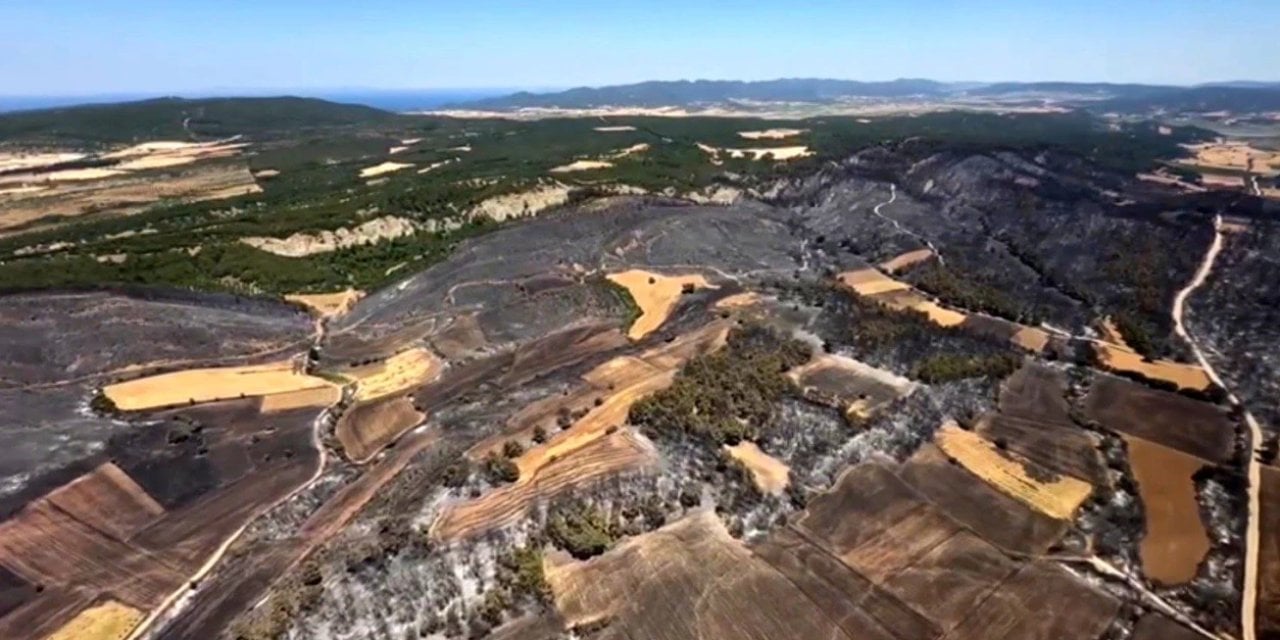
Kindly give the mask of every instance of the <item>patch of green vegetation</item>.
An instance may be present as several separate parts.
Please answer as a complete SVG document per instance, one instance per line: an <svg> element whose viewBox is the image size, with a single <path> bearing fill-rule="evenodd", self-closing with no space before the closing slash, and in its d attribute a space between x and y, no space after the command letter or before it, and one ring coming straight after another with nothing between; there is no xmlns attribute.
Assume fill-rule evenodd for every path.
<svg viewBox="0 0 1280 640"><path fill-rule="evenodd" d="M613 546L620 536L615 527L604 513L594 506L581 502L574 502L557 508L549 517L546 526L546 534L552 543L568 552L577 559L586 559L603 553Z"/></svg>
<svg viewBox="0 0 1280 640"><path fill-rule="evenodd" d="M909 270L909 279L920 289L939 297L944 301L967 310L982 312L1025 324L1039 324L1041 318L1037 310L1022 305L999 289L958 271L955 267L945 267L930 261Z"/></svg>
<svg viewBox="0 0 1280 640"><path fill-rule="evenodd" d="M628 289L604 277L598 277L593 279L597 285L604 288L623 310L623 317L621 328L623 333L628 332L633 324L643 313Z"/></svg>
<svg viewBox="0 0 1280 640"><path fill-rule="evenodd" d="M807 344L781 336L762 326L749 325L731 331L726 347L714 353L695 358L684 366L671 386L637 402L630 410L629 421L659 434L688 436L718 444L757 439L777 421L778 402L792 386L783 373L809 360L811 353Z"/></svg>
<svg viewBox="0 0 1280 640"><path fill-rule="evenodd" d="M497 580L518 597L529 597L541 601L547 600L551 593L550 586L545 579L542 546L531 544L527 546L515 549L499 559Z"/></svg>
<svg viewBox="0 0 1280 640"><path fill-rule="evenodd" d="M935 354L917 362L910 376L930 384L949 382L964 379L980 377L1003 379L1017 370L1021 363L1021 359L1011 354L974 355L952 354Z"/></svg>
<svg viewBox="0 0 1280 640"><path fill-rule="evenodd" d="M519 471L517 465L508 457L500 456L495 453L492 453L483 460L482 469L486 478L493 484L504 484L515 482L519 477Z"/></svg>

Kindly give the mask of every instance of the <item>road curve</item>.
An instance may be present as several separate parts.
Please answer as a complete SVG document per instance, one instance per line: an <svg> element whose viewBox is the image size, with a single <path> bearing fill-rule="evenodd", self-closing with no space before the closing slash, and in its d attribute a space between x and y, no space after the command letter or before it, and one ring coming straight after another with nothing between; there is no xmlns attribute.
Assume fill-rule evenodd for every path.
<svg viewBox="0 0 1280 640"><path fill-rule="evenodd" d="M1191 282L1179 292L1175 298L1172 313L1176 333L1188 343L1200 365L1213 382L1227 391L1230 404L1241 407L1245 422L1250 432L1248 469L1249 499L1245 548L1246 552L1244 581L1241 597L1241 616L1242 640L1256 640L1256 615L1260 527L1259 516L1261 471L1260 452L1262 441L1261 429L1256 420L1224 383L1207 359L1197 343L1186 330L1183 321L1185 303L1190 294L1206 280L1222 247L1224 234L1221 214L1214 218L1214 239Z"/></svg>

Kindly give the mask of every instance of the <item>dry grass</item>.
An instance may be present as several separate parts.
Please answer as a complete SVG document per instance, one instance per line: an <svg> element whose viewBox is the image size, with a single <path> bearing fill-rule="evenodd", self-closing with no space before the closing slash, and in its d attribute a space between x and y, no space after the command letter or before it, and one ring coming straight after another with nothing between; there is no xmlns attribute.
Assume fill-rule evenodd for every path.
<svg viewBox="0 0 1280 640"><path fill-rule="evenodd" d="M442 363L436 355L425 348L417 347L397 354L381 362L342 371L341 375L357 383L355 401L368 401L410 389L433 380L441 371Z"/></svg>
<svg viewBox="0 0 1280 640"><path fill-rule="evenodd" d="M1034 327L1021 326L1011 340L1016 344L1030 351L1038 353L1043 351L1049 342L1050 336L1046 331Z"/></svg>
<svg viewBox="0 0 1280 640"><path fill-rule="evenodd" d="M927 260L934 256L932 250L925 248L904 253L880 264L880 269L889 273L893 273Z"/></svg>
<svg viewBox="0 0 1280 640"><path fill-rule="evenodd" d="M763 297L757 292L746 292L744 293L734 294L718 300L714 306L718 310L732 310L753 307L759 304L763 301Z"/></svg>
<svg viewBox="0 0 1280 640"><path fill-rule="evenodd" d="M725 445L725 450L736 460L742 463L750 471L754 484L763 492L770 495L782 495L789 483L789 468L786 464L762 451L754 442L744 441L732 446Z"/></svg>
<svg viewBox="0 0 1280 640"><path fill-rule="evenodd" d="M103 389L104 394L121 410L133 411L245 397L259 397L334 386L330 381L308 375L292 360L259 365L193 369L151 376L110 385Z"/></svg>
<svg viewBox="0 0 1280 640"><path fill-rule="evenodd" d="M968 470L1000 491L1036 510L1056 519L1069 520L1092 492L1092 486L1081 480L1065 475L1051 481L1040 481L1030 476L1026 470L1031 463L1000 451L995 445L976 434L949 422L941 427L935 435L935 442L941 450Z"/></svg>
<svg viewBox="0 0 1280 640"><path fill-rule="evenodd" d="M109 600L101 604L85 609L49 636L44 640L124 640L143 619L144 615L141 611L112 600Z"/></svg>
<svg viewBox="0 0 1280 640"><path fill-rule="evenodd" d="M1243 170L1250 171L1263 175L1275 175L1278 171L1272 168L1280 165L1280 152L1270 151L1253 147L1247 142L1229 141L1188 145L1188 149L1195 154L1195 158L1187 163L1195 166L1233 170Z"/></svg>
<svg viewBox="0 0 1280 640"><path fill-rule="evenodd" d="M632 325L627 336L634 340L639 340L660 327L674 308L686 284L698 288L713 288L702 275L665 276L642 270L632 270L608 275L609 280L627 289L642 312Z"/></svg>
<svg viewBox="0 0 1280 640"><path fill-rule="evenodd" d="M388 161L380 164L362 169L359 173L359 178L369 178L405 169L414 166L412 163L400 163Z"/></svg>
<svg viewBox="0 0 1280 640"><path fill-rule="evenodd" d="M1164 585L1180 585L1191 581L1196 575L1198 567L1210 548L1210 542L1200 515L1193 475L1207 463L1202 459L1140 438L1125 435L1130 463L1144 507L1146 522L1140 549L1143 571L1148 577Z"/></svg>
<svg viewBox="0 0 1280 640"><path fill-rule="evenodd" d="M344 314L352 308L356 302L364 296L364 291L349 288L342 291L323 294L289 294L285 296L286 300L299 303L308 307L312 312L321 317L328 318Z"/></svg>

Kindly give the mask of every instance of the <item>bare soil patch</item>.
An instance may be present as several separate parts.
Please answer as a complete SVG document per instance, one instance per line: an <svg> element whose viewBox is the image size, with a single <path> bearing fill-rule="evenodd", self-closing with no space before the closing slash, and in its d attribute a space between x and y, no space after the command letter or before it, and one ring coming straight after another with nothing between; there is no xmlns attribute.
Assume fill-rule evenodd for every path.
<svg viewBox="0 0 1280 640"><path fill-rule="evenodd" d="M364 292L349 288L345 290L331 293L319 294L289 294L285 296L286 300L299 303L305 305L317 315L323 318L338 316L349 311L356 302L364 296Z"/></svg>
<svg viewBox="0 0 1280 640"><path fill-rule="evenodd" d="M594 170L609 168L614 166L612 162L597 160L578 160L568 164L555 167L549 170L552 173L567 173Z"/></svg>
<svg viewBox="0 0 1280 640"><path fill-rule="evenodd" d="M861 418L867 418L878 409L898 398L911 393L916 385L907 379L847 357L829 354L817 354L811 361L788 372L788 376L795 382L805 396L811 400L839 408L849 415Z"/></svg>
<svg viewBox="0 0 1280 640"><path fill-rule="evenodd" d="M1174 393L1151 389L1140 384L1112 376L1099 376L1090 389L1084 408L1087 416L1110 429L1157 443L1212 462L1225 463L1231 459L1235 446L1235 426L1223 410L1209 403L1196 400Z"/></svg>
<svg viewBox="0 0 1280 640"><path fill-rule="evenodd" d="M783 139L796 136L808 131L805 129L777 128L764 130L737 132L740 137L751 140L766 139Z"/></svg>
<svg viewBox="0 0 1280 640"><path fill-rule="evenodd" d="M407 219L394 216L383 216L362 223L354 227L308 233L299 232L285 238L263 237L243 237L240 241L260 250L287 257L301 257L331 252L351 247L377 243L414 234L418 230L413 222Z"/></svg>
<svg viewBox="0 0 1280 640"><path fill-rule="evenodd" d="M790 469L786 464L761 450L754 442L743 441L735 445L725 445L725 450L736 460L740 462L748 469L757 488L768 495L781 495L789 484L789 477Z"/></svg>
<svg viewBox="0 0 1280 640"><path fill-rule="evenodd" d="M335 435L348 458L359 463L365 462L389 443L411 428L422 423L426 416L415 409L410 398L402 397L386 398L361 404L345 412L335 428Z"/></svg>
<svg viewBox="0 0 1280 640"><path fill-rule="evenodd" d="M414 166L412 163L402 163L387 161L376 165L362 169L359 173L359 178L370 178L402 170Z"/></svg>
<svg viewBox="0 0 1280 640"><path fill-rule="evenodd" d="M894 273L925 261L932 258L934 254L931 249L924 248L901 254L879 265L880 270L889 273Z"/></svg>
<svg viewBox="0 0 1280 640"><path fill-rule="evenodd" d="M675 307L686 286L697 288L715 288L700 274L668 276L637 269L608 275L609 280L628 289L642 313L632 325L627 336L634 340L639 340L661 326Z"/></svg>

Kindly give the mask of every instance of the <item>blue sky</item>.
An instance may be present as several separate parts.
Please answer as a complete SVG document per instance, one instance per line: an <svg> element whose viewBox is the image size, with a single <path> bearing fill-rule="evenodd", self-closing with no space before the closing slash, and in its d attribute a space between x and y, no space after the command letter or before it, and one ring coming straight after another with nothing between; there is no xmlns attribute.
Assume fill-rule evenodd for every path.
<svg viewBox="0 0 1280 640"><path fill-rule="evenodd" d="M628 0L499 2L488 0L445 2L427 0L0 0L0 95L82 95L137 92L178 93L350 87L371 88L550 87L627 83L651 79L825 77L872 80L919 76L942 80L1082 80L1185 83L1233 79L1280 80L1280 9L1275 0L1188 1L1109 0L999 1L792 2Z"/></svg>

